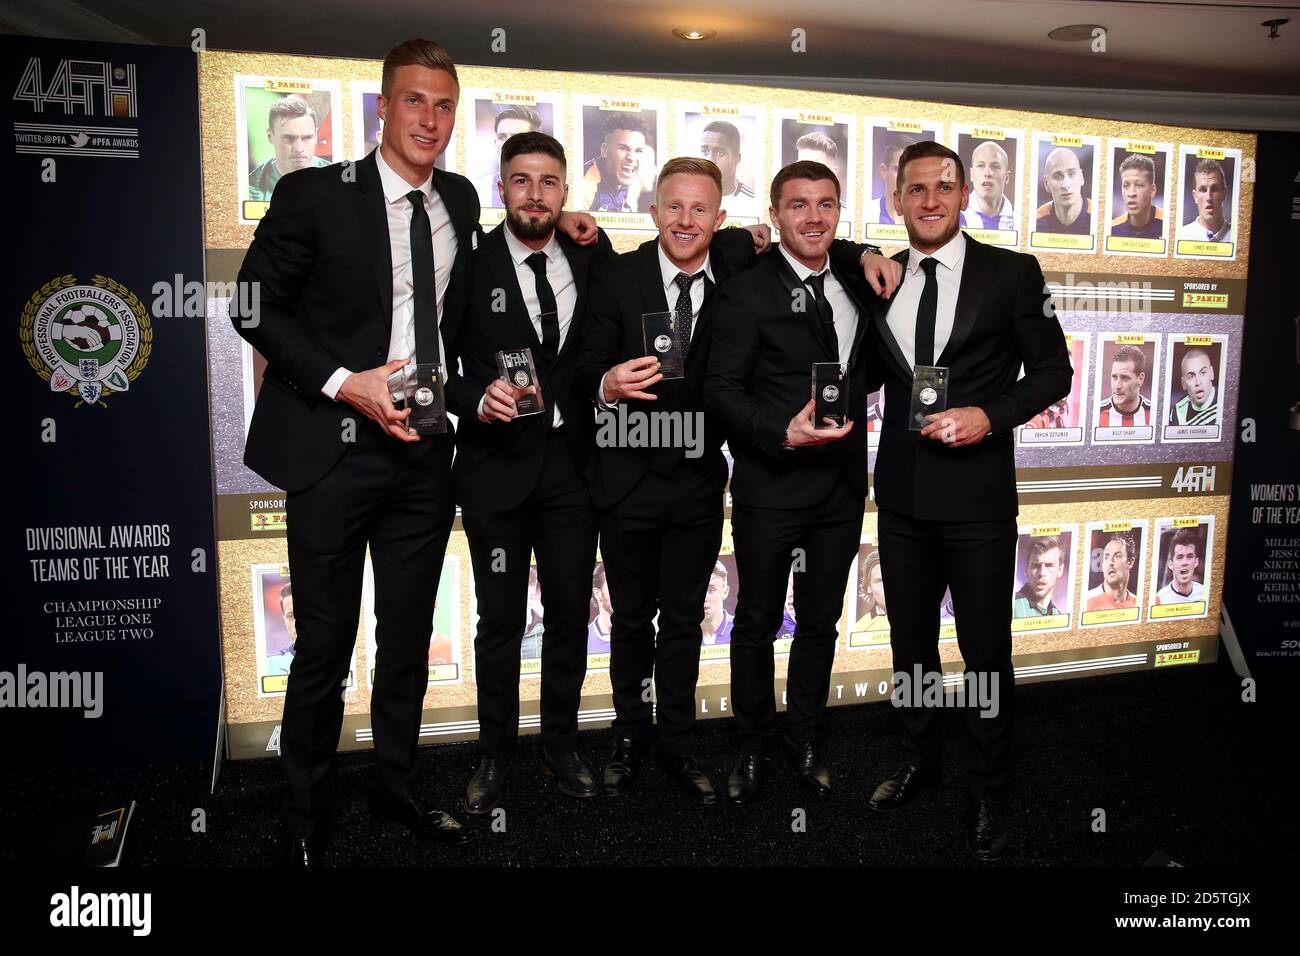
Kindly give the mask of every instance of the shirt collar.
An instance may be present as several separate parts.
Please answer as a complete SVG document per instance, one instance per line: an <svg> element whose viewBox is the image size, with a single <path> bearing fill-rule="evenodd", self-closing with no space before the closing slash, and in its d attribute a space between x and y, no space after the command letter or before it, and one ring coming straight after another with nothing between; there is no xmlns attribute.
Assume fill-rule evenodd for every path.
<svg viewBox="0 0 1300 956"><path fill-rule="evenodd" d="M382 154L382 147L377 147L374 151L377 166L386 202L390 204L404 198L412 191L413 187L387 164ZM431 197L433 192L432 182L433 172L418 188L424 194L427 202Z"/></svg>
<svg viewBox="0 0 1300 956"><path fill-rule="evenodd" d="M778 248L801 282L806 281L809 276L821 274L829 269L829 256L828 254L820 270L815 270L811 269L795 258L789 253L783 245L778 244Z"/></svg>
<svg viewBox="0 0 1300 956"><path fill-rule="evenodd" d="M512 233L507 222L502 226L509 253L516 266L522 265L528 257L537 251L544 253L549 260L562 253L554 231L552 233L546 244L539 250L533 250Z"/></svg>
<svg viewBox="0 0 1300 956"><path fill-rule="evenodd" d="M663 283L666 291L674 285L676 277L683 270L669 259L660 242L656 239L656 250ZM709 281L715 281L711 268L711 261L707 252L702 268Z"/></svg>
<svg viewBox="0 0 1300 956"><path fill-rule="evenodd" d="M962 262L966 248L966 240L964 232L959 228L955 235L943 246L931 254L922 253L913 246L909 247L908 271L914 274L920 273L920 264L926 258L934 258L949 270L954 272Z"/></svg>

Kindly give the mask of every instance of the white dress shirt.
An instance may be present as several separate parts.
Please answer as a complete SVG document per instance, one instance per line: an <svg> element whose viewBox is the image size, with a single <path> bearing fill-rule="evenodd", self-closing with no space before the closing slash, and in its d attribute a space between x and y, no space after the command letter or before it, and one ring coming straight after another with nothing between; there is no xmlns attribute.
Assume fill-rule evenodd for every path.
<svg viewBox="0 0 1300 956"><path fill-rule="evenodd" d="M778 245L780 251L801 282L805 283L810 276L824 274L823 290L828 302L832 307L839 352L838 361L847 366L856 335L858 323L858 309L848 293L838 281L829 267L829 256L825 259L819 269L811 269L790 255L783 245Z"/></svg>
<svg viewBox="0 0 1300 956"><path fill-rule="evenodd" d="M413 188L385 162L381 147L374 150L386 207L392 264L392 286L393 308L387 361L408 357L406 397L414 393L414 364L422 359L416 354L413 271L411 263L410 226L414 210L407 196ZM440 373L446 381L445 349L441 329L445 297L458 247L458 243L448 210L439 194L432 188L432 173L418 188L424 195L424 205L431 223L435 268L435 293L439 343ZM338 390L352 370L340 367L327 381L321 392L331 398L336 398Z"/></svg>
<svg viewBox="0 0 1300 956"><path fill-rule="evenodd" d="M537 276L526 260L537 251L547 256L546 275L555 297L559 335L559 348L562 349L572 322L577 300L577 290L571 267L554 233L540 250L534 250L515 237L507 223L503 228L506 244L515 268L518 284L529 316L539 341L544 341L540 302L537 290ZM560 427L564 422L557 404L553 409L553 427ZM479 401L480 414L485 397Z"/></svg>
<svg viewBox="0 0 1300 956"><path fill-rule="evenodd" d="M929 256L911 247L902 283L895 293L887 314L887 324L908 363L912 366L916 365L915 351L918 308L926 277L920 266L925 258L934 258L940 264L934 269L938 288L934 342L934 362L937 363L952 333L966 250L966 239L963 231L959 231L942 247Z"/></svg>
<svg viewBox="0 0 1300 956"><path fill-rule="evenodd" d="M1220 228L1212 231L1202 224L1198 218L1181 226L1179 238L1183 240L1218 242L1227 241L1232 232L1232 222L1225 217Z"/></svg>
<svg viewBox="0 0 1300 956"><path fill-rule="evenodd" d="M680 292L675 279L683 270L668 257L661 244L657 244L656 249L668 311L675 314L677 302ZM703 276L695 278L690 287L692 314L691 332L686 344L693 340L705 296L705 275L710 283L715 281L711 268L711 261L707 252L703 264L695 273L703 272ZM601 407L610 408L617 404L617 399L612 403L605 403L604 398L605 376L598 385L597 402Z"/></svg>

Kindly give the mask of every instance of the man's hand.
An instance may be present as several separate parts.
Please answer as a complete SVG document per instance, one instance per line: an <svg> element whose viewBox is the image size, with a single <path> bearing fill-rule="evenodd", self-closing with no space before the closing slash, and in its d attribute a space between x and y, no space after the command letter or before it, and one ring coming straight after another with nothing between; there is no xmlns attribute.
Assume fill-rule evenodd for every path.
<svg viewBox="0 0 1300 956"><path fill-rule="evenodd" d="M890 258L873 253L868 253L863 257L862 264L864 275L868 283L877 294L886 299L890 298L901 282L904 270L902 264Z"/></svg>
<svg viewBox="0 0 1300 956"><path fill-rule="evenodd" d="M498 378L487 386L478 420L486 423L495 420L510 422L517 416L516 401L523 396L537 392L537 386L521 388Z"/></svg>
<svg viewBox="0 0 1300 956"><path fill-rule="evenodd" d="M578 245L587 246L594 244L598 237L598 227L594 218L585 212L563 211L557 222L557 228L564 233Z"/></svg>
<svg viewBox="0 0 1300 956"><path fill-rule="evenodd" d="M654 356L644 356L617 365L606 371L603 381L603 399L607 405L623 399L657 400L657 396L644 390L662 380L662 374L658 372L659 362Z"/></svg>
<svg viewBox="0 0 1300 956"><path fill-rule="evenodd" d="M393 400L387 385L388 377L407 366L407 358L390 360L386 365L361 372L354 372L347 377L338 390L337 399L347 403L367 417L376 422L393 438L406 442L420 441L418 434L408 431L405 423L411 412L410 408L399 411L393 407Z"/></svg>
<svg viewBox="0 0 1300 956"><path fill-rule="evenodd" d="M921 436L942 441L950 447L963 447L976 444L984 439L991 429L991 424L986 414L978 407L961 407L926 416L929 423L921 432Z"/></svg>
<svg viewBox="0 0 1300 956"><path fill-rule="evenodd" d="M811 399L792 419L786 433L786 446L794 448L823 445L840 439L847 435L853 428L853 422L848 419L842 427L829 424L819 427L815 426L813 420L815 401Z"/></svg>
<svg viewBox="0 0 1300 956"><path fill-rule="evenodd" d="M750 231L754 238L754 250L756 254L761 254L769 248L771 244L771 230L769 226L765 224L760 223L754 225L744 226L746 230Z"/></svg>

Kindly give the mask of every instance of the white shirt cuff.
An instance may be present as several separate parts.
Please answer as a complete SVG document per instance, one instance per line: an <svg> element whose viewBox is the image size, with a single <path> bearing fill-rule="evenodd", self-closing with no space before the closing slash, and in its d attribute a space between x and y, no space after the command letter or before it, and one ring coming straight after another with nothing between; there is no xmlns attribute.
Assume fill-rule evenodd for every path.
<svg viewBox="0 0 1300 956"><path fill-rule="evenodd" d="M606 403L603 397L604 393L605 378L609 372L602 376L598 388L596 400L599 407L606 409L613 409L618 403L617 399L611 403Z"/></svg>
<svg viewBox="0 0 1300 956"><path fill-rule="evenodd" d="M337 394L342 385L351 373L347 368L340 367L329 378L321 389L322 393L333 400L337 400Z"/></svg>
<svg viewBox="0 0 1300 956"><path fill-rule="evenodd" d="M484 407L486 398L486 391L481 398L477 406L476 414L479 419L482 420Z"/></svg>

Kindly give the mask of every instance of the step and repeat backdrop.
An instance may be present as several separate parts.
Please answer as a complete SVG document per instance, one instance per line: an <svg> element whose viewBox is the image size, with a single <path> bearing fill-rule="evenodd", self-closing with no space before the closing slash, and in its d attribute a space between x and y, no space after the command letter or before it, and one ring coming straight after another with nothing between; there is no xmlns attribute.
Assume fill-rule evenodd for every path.
<svg viewBox="0 0 1300 956"><path fill-rule="evenodd" d="M1074 357L1071 394L1019 429L1017 459L1021 506L1013 628L1018 679L1034 680L1209 662L1216 654L1244 313L1255 144L1251 135L808 91L572 73L462 66L456 132L441 164L472 179L480 194L485 228L501 222L496 155L505 137L530 128L554 134L569 151L570 208L589 209L622 252L656 234L648 212L658 167L673 155L706 155L723 169L728 219L741 225L767 221L769 179L786 162L812 157L836 169L844 186L841 235L900 249L907 238L890 194L899 152L912 140L935 139L954 147L967 163L972 190L964 228L978 240L1032 253L1041 261ZM283 495L241 465L244 439L265 361L238 337L226 318L230 284L282 173L363 156L378 143L380 62L212 52L199 56L209 320L208 337L223 639L231 755L248 757L274 753L295 632ZM474 586L465 536L457 525L437 590L422 741L475 737ZM869 502L841 619L831 703L855 703L888 697L890 625L876 546L876 516ZM728 526L701 614L700 716L727 716L730 624L740 590ZM599 562L592 575L583 725L600 726L613 716L608 676L610 601ZM367 747L375 620L367 587L345 699L344 748ZM532 577L519 690L525 730L537 728L543 600ZM773 647L781 684L795 623L791 608ZM960 671L955 629L945 595L942 657ZM882 398L875 395L868 429L878 429Z"/></svg>

